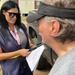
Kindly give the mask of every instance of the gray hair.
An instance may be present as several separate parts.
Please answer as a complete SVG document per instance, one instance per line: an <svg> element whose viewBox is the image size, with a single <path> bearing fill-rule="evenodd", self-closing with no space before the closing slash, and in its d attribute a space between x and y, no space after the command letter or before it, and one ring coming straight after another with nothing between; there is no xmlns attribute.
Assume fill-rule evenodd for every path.
<svg viewBox="0 0 75 75"><path fill-rule="evenodd" d="M56 36L52 36L59 41L63 42L64 43L66 41L71 41L69 42L74 41L75 41L75 19L64 19L56 17L49 17L47 16L43 19L48 22L49 22L53 19L59 20L58 21L60 24L60 28L59 32ZM59 7L70 8L75 8L75 0L43 0L44 3L55 6Z"/></svg>

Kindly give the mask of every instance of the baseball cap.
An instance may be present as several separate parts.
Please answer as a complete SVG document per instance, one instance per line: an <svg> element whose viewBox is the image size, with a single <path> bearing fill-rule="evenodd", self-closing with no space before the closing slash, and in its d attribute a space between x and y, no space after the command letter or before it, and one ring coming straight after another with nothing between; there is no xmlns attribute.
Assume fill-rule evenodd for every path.
<svg viewBox="0 0 75 75"><path fill-rule="evenodd" d="M42 2L41 1L38 9L35 13L34 13L30 15L28 15L26 19L28 23L29 22L30 23L36 21L41 18L45 16L56 17L70 19L75 19L75 8L70 8L58 7L46 4Z"/></svg>

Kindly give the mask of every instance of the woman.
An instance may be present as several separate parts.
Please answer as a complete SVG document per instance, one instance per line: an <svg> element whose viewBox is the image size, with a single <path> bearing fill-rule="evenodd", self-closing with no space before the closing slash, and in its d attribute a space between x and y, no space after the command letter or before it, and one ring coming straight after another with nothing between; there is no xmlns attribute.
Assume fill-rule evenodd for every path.
<svg viewBox="0 0 75 75"><path fill-rule="evenodd" d="M18 6L17 3L16 3L13 1L8 1L4 3L1 8L0 17L0 57L1 65L3 73L3 75L32 75L32 73L24 57L28 55L29 54L30 54L29 50L28 50L30 47L28 39L28 35L27 34L25 25L21 23L20 11Z"/></svg>

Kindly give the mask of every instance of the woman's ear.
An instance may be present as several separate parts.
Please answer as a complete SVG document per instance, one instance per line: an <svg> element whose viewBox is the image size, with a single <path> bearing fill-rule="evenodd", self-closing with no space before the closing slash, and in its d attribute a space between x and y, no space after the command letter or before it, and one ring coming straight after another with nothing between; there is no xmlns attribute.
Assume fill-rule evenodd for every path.
<svg viewBox="0 0 75 75"><path fill-rule="evenodd" d="M51 30L51 35L54 36L57 34L58 34L60 27L60 25L58 21L56 20L51 20L50 24Z"/></svg>
<svg viewBox="0 0 75 75"><path fill-rule="evenodd" d="M5 15L5 11L3 9L2 13Z"/></svg>

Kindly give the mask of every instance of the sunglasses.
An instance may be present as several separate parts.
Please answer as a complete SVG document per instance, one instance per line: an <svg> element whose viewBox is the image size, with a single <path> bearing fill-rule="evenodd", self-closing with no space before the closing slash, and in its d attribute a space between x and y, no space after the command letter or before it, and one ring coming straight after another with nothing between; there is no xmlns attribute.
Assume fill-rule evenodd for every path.
<svg viewBox="0 0 75 75"><path fill-rule="evenodd" d="M16 18L20 16L20 13L18 13L8 12L10 17L13 18L14 18L15 15L16 17Z"/></svg>

